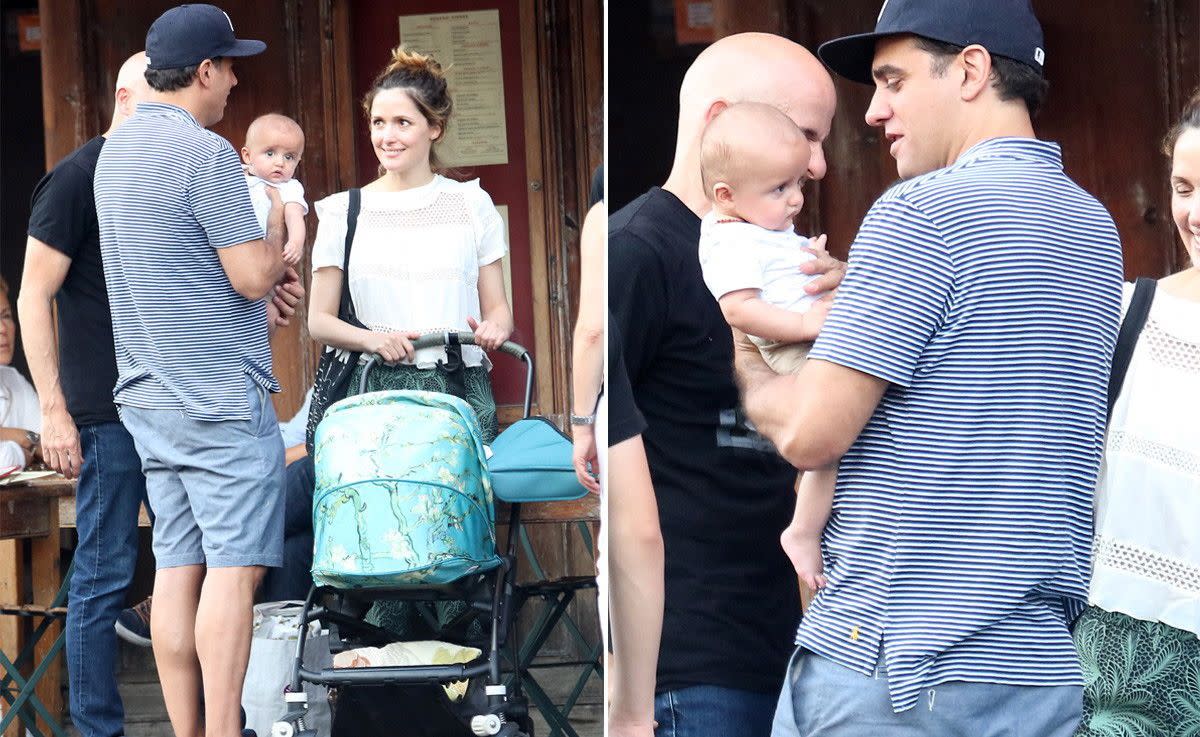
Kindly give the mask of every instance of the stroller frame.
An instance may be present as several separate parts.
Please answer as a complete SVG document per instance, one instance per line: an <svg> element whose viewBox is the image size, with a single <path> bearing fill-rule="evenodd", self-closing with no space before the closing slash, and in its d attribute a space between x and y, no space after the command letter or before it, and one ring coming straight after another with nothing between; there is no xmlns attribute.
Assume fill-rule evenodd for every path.
<svg viewBox="0 0 1200 737"><path fill-rule="evenodd" d="M367 589L375 598L428 601L466 601L470 608L490 614L489 652L472 662L448 665L396 666L310 670L302 665L309 623L319 620L355 630L382 641L389 639L387 631L369 624L352 615L318 603L327 595L357 594L359 590L313 584L299 616L299 635L286 698L287 712L272 726L272 737L316 737L315 731L304 729L309 700L302 686L305 682L327 686L442 685L486 675L486 709L471 717L469 729L478 736L519 737L529 732L518 727L529 724L527 705L520 697L520 678L515 679L516 693L512 699L502 679L501 651L513 629L520 503L510 503L507 540L499 567L473 574L448 584ZM530 417L535 360L527 349L509 340L499 349L525 363L526 373L523 417ZM468 332L428 334L412 342L415 348L474 343L474 335ZM358 393L366 393L368 375L379 359L373 355L364 367Z"/></svg>

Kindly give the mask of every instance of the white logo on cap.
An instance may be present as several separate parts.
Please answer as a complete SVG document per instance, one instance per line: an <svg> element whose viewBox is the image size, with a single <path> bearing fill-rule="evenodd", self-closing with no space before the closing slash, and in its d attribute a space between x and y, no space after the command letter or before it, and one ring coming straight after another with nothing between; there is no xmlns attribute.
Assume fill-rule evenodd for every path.
<svg viewBox="0 0 1200 737"><path fill-rule="evenodd" d="M878 23L885 11L888 4L889 0L884 0L879 13L877 17L877 23Z"/></svg>
<svg viewBox="0 0 1200 737"><path fill-rule="evenodd" d="M1040 65L1044 65L1045 53L1043 49L1037 46L1034 51L1034 58L1036 62Z"/></svg>
<svg viewBox="0 0 1200 737"><path fill-rule="evenodd" d="M234 32L234 28L231 19L227 13L223 11L222 11L226 18L230 28L231 32Z"/></svg>

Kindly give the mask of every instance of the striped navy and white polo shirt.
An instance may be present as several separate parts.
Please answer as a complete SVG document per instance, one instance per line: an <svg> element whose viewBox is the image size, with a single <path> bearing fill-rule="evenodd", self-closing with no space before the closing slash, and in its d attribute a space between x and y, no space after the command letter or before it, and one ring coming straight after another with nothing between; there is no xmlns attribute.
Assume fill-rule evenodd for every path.
<svg viewBox="0 0 1200 737"><path fill-rule="evenodd" d="M860 437L841 460L832 514L823 539L829 583L799 628L796 643L865 675L886 666L894 710L913 708L921 691L951 680L1018 685L1081 685L1081 673L1067 625L1085 606L1090 560L1092 495L1102 451L1109 365L1116 338L1122 286L1122 260L1118 234L1106 209L1065 175L1058 145L1029 138L999 138L976 144L949 167L899 184L882 196L868 212L850 252L850 267L811 357L856 369L891 383Z"/></svg>
<svg viewBox="0 0 1200 737"><path fill-rule="evenodd" d="M244 375L273 393L280 388L272 373L265 300L250 301L236 293L221 265L217 249L259 239L262 232L255 215L239 159L229 141L203 128L188 111L167 103L141 103L132 117L108 138L99 158L94 184L102 254L112 312L118 374L114 397L118 404L150 409L180 409L196 420L250 419Z"/></svg>

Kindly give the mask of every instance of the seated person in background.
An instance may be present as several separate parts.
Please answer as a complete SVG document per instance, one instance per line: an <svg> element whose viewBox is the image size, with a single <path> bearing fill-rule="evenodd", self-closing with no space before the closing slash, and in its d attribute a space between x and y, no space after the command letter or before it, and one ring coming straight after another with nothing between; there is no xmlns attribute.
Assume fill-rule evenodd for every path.
<svg viewBox="0 0 1200 737"><path fill-rule="evenodd" d="M17 331L6 282L0 277L0 468L16 466L23 468L31 463L39 452L40 406L34 389L28 380L10 366L16 343Z"/></svg>
<svg viewBox="0 0 1200 737"><path fill-rule="evenodd" d="M305 599L313 583L311 572L313 549L312 500L315 483L313 460L307 454L305 446L305 431L313 389L310 387L300 408L290 421L278 423L285 448L286 466L284 476L284 529L283 562L279 568L269 569L259 589L257 598L262 601L276 601Z"/></svg>
<svg viewBox="0 0 1200 737"><path fill-rule="evenodd" d="M256 214L265 234L267 216L271 204L265 188L273 187L277 190L284 207L286 238L283 249L283 258L290 265L297 265L303 257L306 234L305 216L308 212L302 184L293 177L302 156L305 143L303 131L295 121L284 115L273 113L257 117L247 129L245 145L240 152L245 166L247 182Z"/></svg>
<svg viewBox="0 0 1200 737"><path fill-rule="evenodd" d="M771 369L780 374L795 374L801 369L832 301L810 295L804 287L818 277L801 272L799 265L816 257L805 248L823 249L825 236L810 240L794 232L794 219L804 204L803 190L812 153L801 129L779 109L763 103L744 102L729 106L708 124L701 140L701 169L704 189L713 209L702 219L699 255L705 283L719 303L726 322L750 336ZM782 533L783 546L801 578L811 591L825 586L820 548L821 535L831 510L837 465L803 474L797 486L797 499L792 524Z"/></svg>

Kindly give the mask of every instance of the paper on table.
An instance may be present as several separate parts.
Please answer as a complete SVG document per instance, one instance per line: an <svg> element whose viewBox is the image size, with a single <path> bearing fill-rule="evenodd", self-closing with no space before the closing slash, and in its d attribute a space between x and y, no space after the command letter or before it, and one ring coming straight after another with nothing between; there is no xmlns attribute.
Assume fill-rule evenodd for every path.
<svg viewBox="0 0 1200 737"><path fill-rule="evenodd" d="M23 471L25 472L16 473L0 478L0 486L4 486L23 483L55 475L56 471Z"/></svg>

